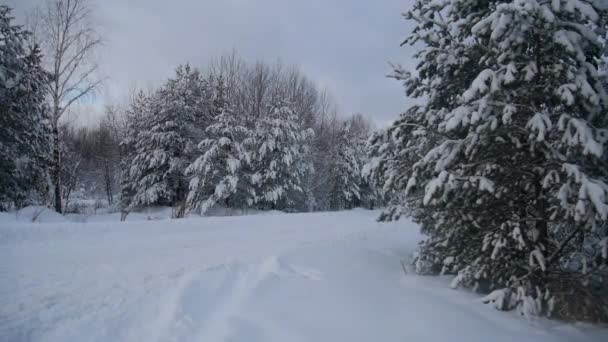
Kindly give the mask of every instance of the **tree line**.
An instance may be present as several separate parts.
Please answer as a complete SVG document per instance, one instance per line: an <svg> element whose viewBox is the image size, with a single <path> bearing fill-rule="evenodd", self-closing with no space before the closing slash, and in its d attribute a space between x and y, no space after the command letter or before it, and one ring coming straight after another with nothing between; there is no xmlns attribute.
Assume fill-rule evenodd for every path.
<svg viewBox="0 0 608 342"><path fill-rule="evenodd" d="M2 6L3 32L8 43L2 46L4 73L15 78L4 82L3 107L7 113L3 127L11 129L2 137L3 179L1 206L5 209L33 204L51 204L60 213L79 210L79 200L95 198L123 213L123 219L130 211L151 206L171 206L175 218L194 212L202 214L215 205L241 209L300 211L335 210L363 206L373 208L381 197L362 176L361 171L366 161L365 144L372 127L370 122L360 114L347 118L341 118L330 94L322 90L295 66L264 62L248 63L234 53L219 57L203 69L184 64L177 67L173 76L157 88L134 92L127 106L108 106L99 126L79 128L60 120L70 106L95 88L100 82L93 77L97 66L85 58L90 51L72 49L71 44L92 48L103 42L88 25L88 4L85 0L55 1L36 13L37 22L46 29L31 33L14 24L8 7ZM37 43L41 33L63 32L68 31L62 39L61 34L41 44L48 49L42 51ZM51 51L45 63L45 51Z"/></svg>
<svg viewBox="0 0 608 342"><path fill-rule="evenodd" d="M191 212L203 213L216 204L231 208L294 211L334 210L362 206L372 207L379 198L361 175L362 165L366 162L365 143L370 132L370 123L360 115L345 119L339 118L328 94L321 91L295 67L260 62L248 64L234 54L222 57L212 64L205 73L188 65L177 66L175 75L156 90L136 94L125 112L125 137L121 142L121 208L125 214L133 208L155 205L173 206L175 218Z"/></svg>

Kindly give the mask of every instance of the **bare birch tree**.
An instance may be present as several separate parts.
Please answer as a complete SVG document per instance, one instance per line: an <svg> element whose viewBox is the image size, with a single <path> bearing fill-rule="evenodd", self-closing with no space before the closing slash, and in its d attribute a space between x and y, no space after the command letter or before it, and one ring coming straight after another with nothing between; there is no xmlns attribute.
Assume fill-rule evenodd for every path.
<svg viewBox="0 0 608 342"><path fill-rule="evenodd" d="M45 56L45 62L48 70L52 76L48 84L50 96L52 114L53 136L53 173L55 191L54 206L57 212L62 213L61 184L61 163L59 125L59 120L74 103L91 93L100 86L102 80L98 75L98 65L94 59L96 50L101 46L102 40L94 24L93 17L89 0L48 0L30 16L30 25L36 39L43 48Z"/></svg>

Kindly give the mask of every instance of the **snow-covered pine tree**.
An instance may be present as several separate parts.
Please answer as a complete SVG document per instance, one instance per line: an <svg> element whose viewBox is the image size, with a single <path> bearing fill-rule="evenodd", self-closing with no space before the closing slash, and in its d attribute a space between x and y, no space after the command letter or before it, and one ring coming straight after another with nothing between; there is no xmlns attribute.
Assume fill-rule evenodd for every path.
<svg viewBox="0 0 608 342"><path fill-rule="evenodd" d="M253 148L252 157L253 171L250 179L255 188L256 197L255 202L264 209L295 210L297 205L304 207L306 202L305 194L303 190L303 180L307 173L313 172L312 162L307 156L309 152L309 141L315 133L310 129L302 129L299 123L298 117L287 104L283 103L276 106L270 106L268 112L256 121L251 142Z"/></svg>
<svg viewBox="0 0 608 342"><path fill-rule="evenodd" d="M219 202L229 207L244 207L252 204L254 197L245 173L251 160L250 153L248 149L249 133L248 129L242 125L229 102L226 96L226 91L223 79L221 77L216 80L216 89L213 100L214 122L206 128L206 137L197 146L201 154L186 170L186 175L190 177L189 190L187 198L187 204L188 210L199 209L202 214Z"/></svg>
<svg viewBox="0 0 608 342"><path fill-rule="evenodd" d="M189 179L185 175L185 170L199 155L196 146L205 135L205 129L213 122L214 114L209 111L210 86L199 70L187 64L177 67L175 77L168 80L166 84L160 91L162 100L161 113L165 113L166 120L175 122L175 129L180 141L173 146L178 148L173 151L172 171L168 180L174 192L171 201L174 210L173 217L184 217L186 209L186 198L189 191Z"/></svg>
<svg viewBox="0 0 608 342"><path fill-rule="evenodd" d="M380 138L375 138L375 164L385 186L408 196L404 202L429 238L422 247L417 266L419 270L457 274L453 286L462 285L495 292L487 298L502 310L517 307L523 314L543 313L585 319L608 319L604 310L607 267L608 171L606 148L608 137L608 99L598 77L598 62L604 47L597 34L605 34L607 3L599 0L520 0L506 1L418 0L406 17L417 21L417 26L406 42L424 46L418 54L417 77L396 67L395 77L404 81L409 95L428 98L425 105L411 108ZM388 153L382 149L393 143L395 150Z"/></svg>
<svg viewBox="0 0 608 342"><path fill-rule="evenodd" d="M143 207L157 204L162 205L173 205L172 200L175 196L175 184L170 183L179 173L181 159L178 155L185 147L185 142L179 133L178 123L169 117L172 113L162 112L160 108L161 96L158 91L149 98L149 111L144 111L150 115L145 116L146 128L138 133L134 143L135 153L129 169L130 177L134 182L131 187L136 191L129 206L134 207Z"/></svg>
<svg viewBox="0 0 608 342"><path fill-rule="evenodd" d="M370 178L364 175L365 167L369 162L369 157L367 147L368 142L372 134L372 124L366 117L361 114L355 114L347 121L350 126L351 138L354 154L360 169L359 186L360 199L357 205L364 208L370 209L383 204L382 196L378 189Z"/></svg>
<svg viewBox="0 0 608 342"><path fill-rule="evenodd" d="M358 206L361 199L361 191L360 186L362 182L360 163L358 159L357 144L350 128L352 124L348 121L343 124L338 136L338 140L333 151L333 168L331 172L333 179L333 187L331 190L331 209L337 210L344 209L350 209Z"/></svg>
<svg viewBox="0 0 608 342"><path fill-rule="evenodd" d="M145 129L146 119L153 114L148 113L149 107L149 98L143 91L139 91L133 98L128 108L124 113L124 131L123 138L120 142L120 166L121 170L120 177L120 195L119 206L121 209L121 220L125 220L130 210L137 205L133 203L133 199L137 191L137 184L136 173L131 174L131 165L136 153L136 143L138 134Z"/></svg>
<svg viewBox="0 0 608 342"><path fill-rule="evenodd" d="M210 120L207 106L208 94L207 82L198 71L186 65L177 67L175 78L168 80L166 84L149 96L135 103L142 108L133 108L134 115L143 121L136 126L137 130L135 138L127 137L125 148L131 141L133 154L129 161L129 174L123 187L126 193L133 192L132 196L124 196L130 199L127 209L158 204L174 206L174 217L181 217L185 214L188 182L183 173L195 156L196 141L202 138L202 129Z"/></svg>
<svg viewBox="0 0 608 342"><path fill-rule="evenodd" d="M50 147L51 147L49 113L45 103L46 90L45 83L49 76L40 66L41 53L38 47L29 45L29 33L23 31L21 27L12 23L11 8L0 4L0 126L2 130L0 137L0 210L13 206L21 207L32 202L34 195L42 195L41 202L48 193L48 174Z"/></svg>

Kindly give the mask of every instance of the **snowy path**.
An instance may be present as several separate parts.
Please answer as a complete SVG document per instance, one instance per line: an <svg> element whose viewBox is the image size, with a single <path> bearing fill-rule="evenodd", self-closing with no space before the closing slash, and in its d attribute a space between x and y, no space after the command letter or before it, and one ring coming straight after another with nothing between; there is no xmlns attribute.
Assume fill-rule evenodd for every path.
<svg viewBox="0 0 608 342"><path fill-rule="evenodd" d="M530 323L510 313L502 313L481 304L476 294L448 289L446 278L404 275L398 258L411 254L420 238L413 224L405 222L382 224L373 221L377 213L359 210L339 213L271 215L155 221L79 223L17 223L6 216L0 217L0 341L340 341L604 341L608 340L608 329L567 325L541 320Z"/></svg>

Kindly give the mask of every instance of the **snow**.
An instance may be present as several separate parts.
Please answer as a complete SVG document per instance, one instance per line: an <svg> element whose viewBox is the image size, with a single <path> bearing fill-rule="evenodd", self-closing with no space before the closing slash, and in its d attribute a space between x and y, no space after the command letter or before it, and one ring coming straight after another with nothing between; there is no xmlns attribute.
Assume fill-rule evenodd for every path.
<svg viewBox="0 0 608 342"><path fill-rule="evenodd" d="M446 118L447 120L445 126L445 131L450 131L455 129L461 125L464 126L468 125L469 121L469 115L471 115L472 109L470 106L460 106L453 110Z"/></svg>
<svg viewBox="0 0 608 342"><path fill-rule="evenodd" d="M538 265L542 271L546 271L545 260L541 250L539 248L535 248L530 254L529 259L529 263L530 267L534 268Z"/></svg>
<svg viewBox="0 0 608 342"><path fill-rule="evenodd" d="M66 221L65 217L53 210L43 206L28 206L10 214L6 213L2 213L0 220L4 220L5 219L4 215L7 215L6 219L13 219L19 222L64 222Z"/></svg>
<svg viewBox="0 0 608 342"><path fill-rule="evenodd" d="M526 127L532 131L536 131L537 133L536 141L541 142L545 140L545 137L548 131L550 131L552 127L552 124L548 114L544 113L536 112L526 125Z"/></svg>
<svg viewBox="0 0 608 342"><path fill-rule="evenodd" d="M539 319L529 321L521 318L514 312L502 312L483 304L481 296L468 291L448 289L450 276L430 277L416 276L412 269L403 271L400 260L411 269L411 255L422 237L413 223L405 221L383 224L374 221L380 212L359 210L328 213L255 215L251 216L168 219L171 211L158 208L146 213L134 213L122 224L114 214L64 218L62 222L40 216L42 223L16 219L15 214L1 214L0 223L0 340L5 341L405 341L606 341L608 329L585 325L573 325Z"/></svg>
<svg viewBox="0 0 608 342"><path fill-rule="evenodd" d="M463 93L462 97L464 102L467 103L471 101L479 95L485 94L489 89L488 84L491 83L495 75L493 70L489 69L485 69L479 73L479 74L472 83L469 89Z"/></svg>
<svg viewBox="0 0 608 342"><path fill-rule="evenodd" d="M500 289L493 291L482 299L485 304L489 304L493 305L496 309L501 310L505 310L509 308L511 303L510 302L510 291L506 289Z"/></svg>
<svg viewBox="0 0 608 342"><path fill-rule="evenodd" d="M436 192L443 186L447 179L449 175L447 171L441 171L437 177L430 180L425 188L425 195L423 201L423 205L428 205Z"/></svg>
<svg viewBox="0 0 608 342"><path fill-rule="evenodd" d="M586 121L579 119L570 117L566 115L561 115L559 122L559 129L565 132L562 140L571 146L575 146L580 145L583 149L583 155L591 154L598 157L602 156L604 152L603 145L595 139L593 130Z"/></svg>

